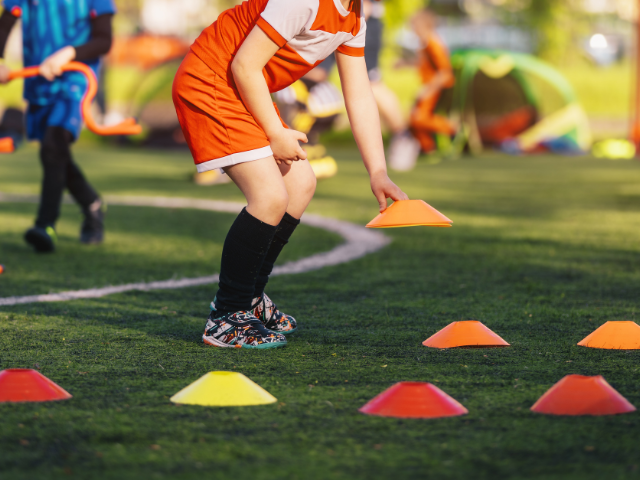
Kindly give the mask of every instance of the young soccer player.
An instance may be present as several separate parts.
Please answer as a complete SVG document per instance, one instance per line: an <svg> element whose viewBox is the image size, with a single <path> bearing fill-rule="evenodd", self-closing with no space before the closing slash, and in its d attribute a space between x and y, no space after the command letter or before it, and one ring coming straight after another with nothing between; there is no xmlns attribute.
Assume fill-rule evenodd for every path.
<svg viewBox="0 0 640 480"><path fill-rule="evenodd" d="M111 21L115 11L113 0L3 0L4 10L0 18L0 57L3 54L8 36L18 19L22 20L24 66L40 66L41 76L25 79L24 96L28 103L26 118L28 139L40 141L40 157L44 172L40 204L35 226L26 232L25 240L41 253L54 251L56 241L55 224L59 216L63 192L66 187L83 211L84 219L79 240L86 244L97 244L103 241L103 205L101 199L85 178L71 156L71 145L78 137L82 127L81 103L87 87L85 78L77 72L62 73L61 67L74 60L86 63L97 73L100 57L109 51L112 41ZM9 69L4 65L0 65L0 84L8 81Z"/></svg>
<svg viewBox="0 0 640 480"><path fill-rule="evenodd" d="M442 133L448 135L455 135L456 129L448 119L435 113L438 101L443 91L454 86L455 78L451 64L448 50L436 32L436 16L428 10L422 10L414 16L411 23L413 29L420 39L423 47L420 52L419 69L423 84L410 119L410 126L421 147L424 152L430 152L436 148L436 143L433 137L433 133Z"/></svg>
<svg viewBox="0 0 640 480"><path fill-rule="evenodd" d="M299 141L306 142L306 135L284 126L269 94L290 85L335 51L347 109L357 143L370 177L372 190L383 212L386 207L386 199L403 200L408 198L387 176L378 112L370 87L364 57L365 24L359 0L249 0L232 9L223 12L215 23L206 29L196 41L179 69L174 83L173 96L181 125L199 171L223 168L246 197L248 205L235 220L225 240L222 256L219 287L213 302L203 337L205 344L222 347L271 348L287 345L284 335L296 330L296 320L280 311L264 292L275 261L297 226L315 191L315 177Z"/></svg>

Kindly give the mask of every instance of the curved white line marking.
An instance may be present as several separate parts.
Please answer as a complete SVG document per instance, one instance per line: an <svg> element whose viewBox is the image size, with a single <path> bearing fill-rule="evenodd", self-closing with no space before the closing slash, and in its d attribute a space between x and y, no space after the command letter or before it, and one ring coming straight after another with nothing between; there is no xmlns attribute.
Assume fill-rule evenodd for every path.
<svg viewBox="0 0 640 480"><path fill-rule="evenodd" d="M307 272L352 261L379 250L390 243L390 239L378 231L373 231L352 223L311 214L304 214L301 220L303 224L333 232L343 237L346 242L331 250L275 267L272 276ZM219 274L201 277L134 283L122 285L38 295L5 297L0 299L0 306L8 306L27 303L64 301L80 299L97 298L113 294L137 290L144 291L183 288L218 283ZM237 213L245 206L239 203L222 201L163 197L149 197L119 196L106 198L111 205L194 209L220 212ZM37 197L17 195L0 194L0 202L38 202Z"/></svg>

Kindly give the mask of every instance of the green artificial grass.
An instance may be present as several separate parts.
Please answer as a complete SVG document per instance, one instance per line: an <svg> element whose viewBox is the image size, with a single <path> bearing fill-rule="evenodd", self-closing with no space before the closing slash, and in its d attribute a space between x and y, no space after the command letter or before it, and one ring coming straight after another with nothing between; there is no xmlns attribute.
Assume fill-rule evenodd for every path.
<svg viewBox="0 0 640 480"><path fill-rule="evenodd" d="M0 404L0 475L3 480L40 478L311 479L431 478L436 479L562 479L639 478L638 437L640 413L603 417L556 417L534 414L528 409L548 388L567 374L601 375L632 403L640 407L640 352L593 350L575 344L607 320L638 320L640 277L640 164L580 158L488 156L430 165L422 162L413 172L391 175L414 198L422 198L454 220L453 229L410 228L385 230L394 242L381 251L353 262L308 273L273 278L266 290L282 308L301 322L285 349L254 351L205 347L200 338L214 287L113 295L101 299L0 308L0 368L34 367L75 395L70 401L38 404ZM215 271L224 233L233 217L219 213L114 207L109 212L107 244L93 249L76 245L77 215L71 205L65 207L60 251L53 255L34 255L18 238L33 216L34 205L0 203L0 261L9 266L0 279L0 296L41 293L71 287L195 275ZM188 153L150 152L81 146L75 151L87 174L104 194L166 195L241 200L233 186L196 187L187 180L192 169ZM364 416L356 410L368 400L402 379L432 382L470 409L468 416L435 420L402 420ZM345 145L329 149L339 161L339 175L321 182L309 211L364 224L376 214L376 204L354 147ZM168 397L213 369L242 372L278 398L277 404L259 407L211 408L172 405ZM511 348L438 350L423 347L420 342L452 321L477 318L511 344ZM0 160L0 192L36 193L40 173L32 149ZM291 242L292 259L332 247L337 239L314 228L301 229Z"/></svg>

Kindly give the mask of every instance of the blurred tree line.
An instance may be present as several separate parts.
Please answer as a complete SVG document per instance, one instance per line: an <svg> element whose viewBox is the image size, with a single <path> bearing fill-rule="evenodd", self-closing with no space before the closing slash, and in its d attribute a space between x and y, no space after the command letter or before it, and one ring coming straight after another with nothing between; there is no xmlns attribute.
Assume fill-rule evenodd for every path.
<svg viewBox="0 0 640 480"><path fill-rule="evenodd" d="M634 20L637 13L637 0L383 0L386 9L385 22L390 31L402 27L413 13L420 8L429 7L444 15L452 17L456 16L482 20L491 20L519 27L532 32L536 41L536 53L543 57L556 63L564 61L575 53L576 39L587 35L596 23L602 22L604 18L613 17L629 22ZM139 30L141 25L141 12L144 7L161 8L171 2L195 2L199 0L115 0L119 13L116 19L116 32L122 34L130 34ZM219 12L241 2L239 0L206 0L207 8ZM201 28L207 26L214 19L209 15L203 15Z"/></svg>

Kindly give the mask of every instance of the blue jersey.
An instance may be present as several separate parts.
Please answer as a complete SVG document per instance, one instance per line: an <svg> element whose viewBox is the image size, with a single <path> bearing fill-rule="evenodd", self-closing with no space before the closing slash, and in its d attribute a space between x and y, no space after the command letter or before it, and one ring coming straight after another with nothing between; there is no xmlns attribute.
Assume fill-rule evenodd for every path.
<svg viewBox="0 0 640 480"><path fill-rule="evenodd" d="M21 15L23 35L23 54L25 66L38 66L50 55L67 46L81 46L91 39L91 18L105 14L115 14L114 0L3 0L4 7L16 15ZM86 82L81 74L76 72L68 72L51 83L42 77L25 79L24 97L31 105L48 105L59 100L81 100L86 90ZM97 74L99 59L86 62Z"/></svg>

